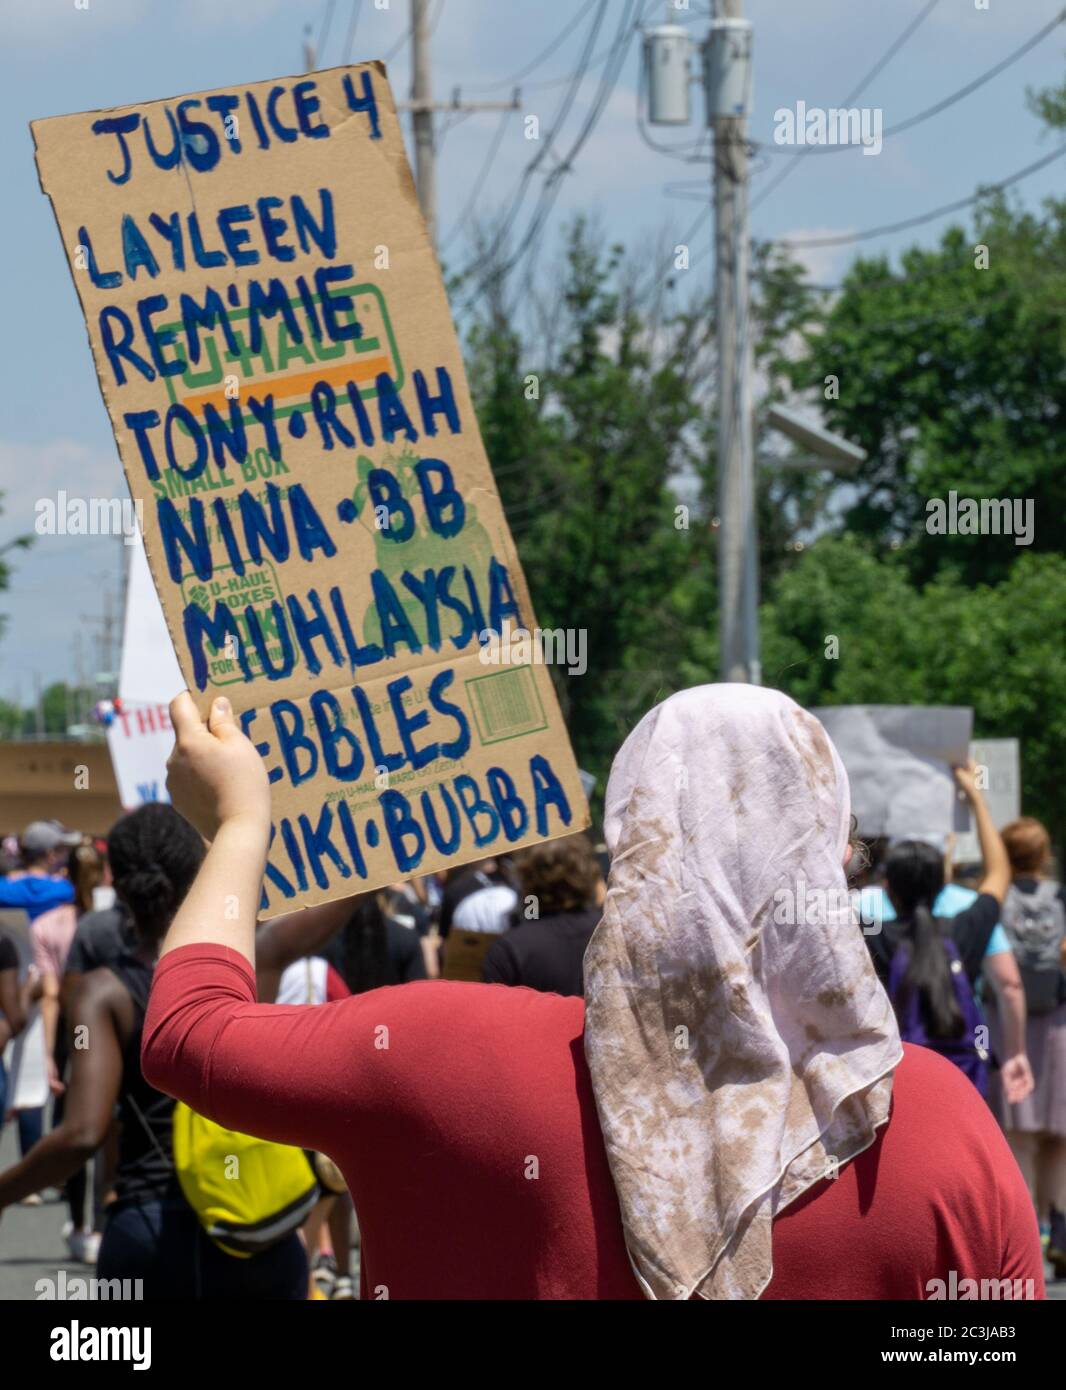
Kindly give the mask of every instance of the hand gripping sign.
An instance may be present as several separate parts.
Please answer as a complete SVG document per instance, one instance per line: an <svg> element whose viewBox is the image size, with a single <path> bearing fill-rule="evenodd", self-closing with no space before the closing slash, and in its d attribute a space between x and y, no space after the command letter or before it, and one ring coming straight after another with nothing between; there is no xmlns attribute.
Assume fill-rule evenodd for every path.
<svg viewBox="0 0 1066 1390"><path fill-rule="evenodd" d="M420 213L384 66L376 63L32 123L41 185L50 196L88 327L95 366L133 498L142 503L147 555L185 682L205 713L217 692L226 693L267 765L273 790L273 831L261 912L266 917L575 831L589 823L585 798L548 672L541 663L489 665L478 658L487 633L536 626L528 592L480 437L437 262Z"/></svg>

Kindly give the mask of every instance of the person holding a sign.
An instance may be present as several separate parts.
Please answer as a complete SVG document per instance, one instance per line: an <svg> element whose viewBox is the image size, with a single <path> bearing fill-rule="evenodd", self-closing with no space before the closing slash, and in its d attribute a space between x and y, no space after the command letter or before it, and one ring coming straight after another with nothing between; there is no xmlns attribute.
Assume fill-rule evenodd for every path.
<svg viewBox="0 0 1066 1390"><path fill-rule="evenodd" d="M256 1003L254 966L256 917L271 825L268 775L225 699L214 700L206 723L187 693L170 707L177 738L168 778L172 799L212 842L202 869L165 938L144 1028L143 1066L150 1083L225 1126L328 1153L345 1174L362 1230L364 1298L922 1298L948 1276L1020 1279L1024 1297L1043 1294L1039 1237L1024 1181L989 1110L956 1070L927 1049L902 1047L888 998L879 984L846 893L850 806L846 774L820 723L778 692L726 684L686 691L657 706L639 723L616 758L605 805L612 871L603 916L586 955L586 999L476 983L426 981L377 990L311 1010ZM803 885L804 921L780 925L773 898Z"/></svg>
<svg viewBox="0 0 1066 1390"><path fill-rule="evenodd" d="M937 1050L968 1075L983 1096L987 1091L990 1062L989 1036L976 999L976 982L983 969L991 982L1004 1017L1009 1021L1008 1046L1001 1060L1001 1082L1013 1101L1021 1101L1032 1089L1032 1076L1025 1050L1024 998L1014 956L993 946L1002 903L1011 881L1007 852L976 781L976 767L956 767L955 780L970 803L985 864L979 892L972 904L948 919L936 916L936 906L945 886L944 860L940 850L921 840L900 841L889 850L885 866L887 892L897 918L882 923L881 930L866 937L875 965L897 1012L905 1040Z"/></svg>

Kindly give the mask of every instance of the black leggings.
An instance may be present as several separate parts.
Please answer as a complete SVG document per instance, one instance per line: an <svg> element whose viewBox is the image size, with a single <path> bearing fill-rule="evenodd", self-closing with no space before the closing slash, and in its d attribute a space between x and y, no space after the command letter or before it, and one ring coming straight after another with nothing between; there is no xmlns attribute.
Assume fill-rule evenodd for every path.
<svg viewBox="0 0 1066 1390"><path fill-rule="evenodd" d="M308 1295L308 1267L304 1246L295 1232L262 1254L243 1259L225 1254L204 1232L193 1209L179 1198L141 1202L119 1201L109 1208L96 1269L97 1278L141 1280L144 1300L205 1300L243 1298L262 1300L305 1300ZM139 1296L134 1285L133 1297Z"/></svg>

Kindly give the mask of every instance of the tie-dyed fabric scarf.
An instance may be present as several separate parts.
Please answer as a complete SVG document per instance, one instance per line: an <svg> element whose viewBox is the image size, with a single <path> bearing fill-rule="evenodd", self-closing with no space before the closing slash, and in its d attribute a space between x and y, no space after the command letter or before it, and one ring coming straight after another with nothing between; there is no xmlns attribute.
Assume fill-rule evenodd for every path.
<svg viewBox="0 0 1066 1390"><path fill-rule="evenodd" d="M606 836L612 859L605 910L585 957L586 1053L632 1264L646 1295L658 1299L756 1299L773 1271L772 1223L775 1214L870 1145L889 1114L893 1071L903 1056L896 1023L848 900L844 863L850 820L849 788L841 761L820 723L780 692L724 683L681 692L652 710L632 732L615 759L606 796Z"/></svg>

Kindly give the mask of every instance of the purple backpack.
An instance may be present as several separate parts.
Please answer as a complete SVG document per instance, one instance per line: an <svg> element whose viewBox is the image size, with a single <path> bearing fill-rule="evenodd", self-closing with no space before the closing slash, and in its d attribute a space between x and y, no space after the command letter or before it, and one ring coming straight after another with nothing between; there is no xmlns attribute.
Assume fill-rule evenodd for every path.
<svg viewBox="0 0 1066 1390"><path fill-rule="evenodd" d="M954 942L949 936L941 936L948 959L955 995L963 1021L963 1027L958 1039L929 1038L922 1014L919 991L912 989L901 1011L898 1001L911 957L907 945L902 943L896 950L891 963L887 991L897 1016L901 1039L906 1042L930 1048L958 1067L972 1082L983 1097L987 1096L989 1069L989 1051L978 1042L979 1031L983 1026L983 1018Z"/></svg>

